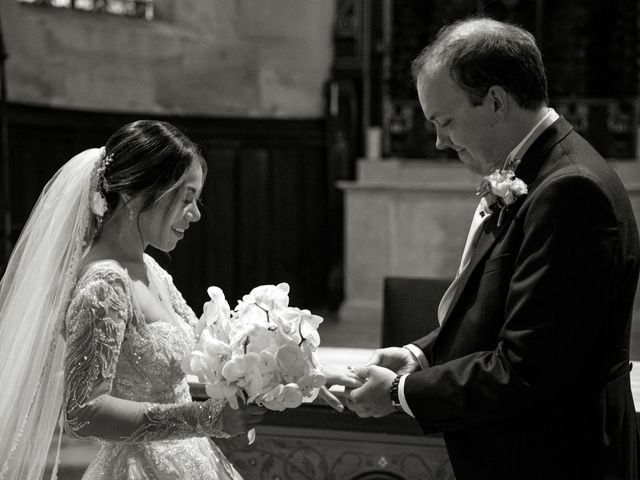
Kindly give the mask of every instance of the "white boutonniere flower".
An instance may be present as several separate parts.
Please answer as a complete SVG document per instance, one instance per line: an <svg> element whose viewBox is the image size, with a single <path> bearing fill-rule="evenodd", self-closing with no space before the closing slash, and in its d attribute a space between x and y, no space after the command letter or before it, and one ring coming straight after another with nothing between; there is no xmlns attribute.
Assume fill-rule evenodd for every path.
<svg viewBox="0 0 640 480"><path fill-rule="evenodd" d="M500 209L497 226L501 226L504 213L519 197L528 194L528 187L521 179L515 176L515 169L519 162L515 160L503 168L496 170L489 175L485 176L478 189L477 195L485 199L489 208L493 211L496 207Z"/></svg>

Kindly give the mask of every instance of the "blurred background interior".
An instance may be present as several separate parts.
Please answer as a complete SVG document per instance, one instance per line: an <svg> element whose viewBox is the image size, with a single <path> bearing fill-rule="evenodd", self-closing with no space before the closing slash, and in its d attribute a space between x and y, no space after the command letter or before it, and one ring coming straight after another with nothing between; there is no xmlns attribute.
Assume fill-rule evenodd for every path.
<svg viewBox="0 0 640 480"><path fill-rule="evenodd" d="M638 154L640 63L640 4L635 0L260 0L0 0L2 68L0 114L1 176L0 273L42 187L59 167L78 151L101 145L122 124L140 118L157 118L176 124L202 147L209 166L202 218L170 256L151 252L170 272L188 302L199 316L208 285L220 285L232 305L256 284L289 282L291 303L326 317L320 331L325 346L371 348L401 340L404 326L382 321L393 313L385 303L385 284L393 291L392 277L435 280L434 288L455 273L466 237L478 182L451 153L436 150L433 131L423 119L411 79L409 63L444 23L476 12L522 24L536 36L547 68L550 101L611 163L625 182L640 224L640 165ZM451 478L444 454L429 469L431 477L415 466L416 478ZM631 358L640 361L640 300L636 299ZM384 471L392 464L388 453L374 458L372 468ZM412 297L394 301L413 308ZM302 478L283 469L283 478ZM66 478L79 478L70 466ZM335 478L356 478L356 470L350 473ZM431 303L425 315L436 314Z"/></svg>

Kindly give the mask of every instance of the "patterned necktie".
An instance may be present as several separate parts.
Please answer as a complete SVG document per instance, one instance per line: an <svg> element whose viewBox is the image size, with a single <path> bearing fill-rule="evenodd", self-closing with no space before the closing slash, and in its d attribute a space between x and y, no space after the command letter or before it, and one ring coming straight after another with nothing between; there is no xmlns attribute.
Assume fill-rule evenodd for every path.
<svg viewBox="0 0 640 480"><path fill-rule="evenodd" d="M480 201L473 217L465 245L459 268L457 272L454 280L444 294L438 307L438 320L441 325L449 309L457 289L463 276L463 273L469 264L480 235L482 225L491 215L484 196Z"/></svg>

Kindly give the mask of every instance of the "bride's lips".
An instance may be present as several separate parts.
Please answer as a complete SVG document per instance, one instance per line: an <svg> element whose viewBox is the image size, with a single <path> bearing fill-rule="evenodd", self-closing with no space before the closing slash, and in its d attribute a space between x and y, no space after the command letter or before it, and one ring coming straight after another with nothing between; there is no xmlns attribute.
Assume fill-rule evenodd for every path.
<svg viewBox="0 0 640 480"><path fill-rule="evenodd" d="M181 229L177 227L171 227L171 229L175 234L181 238L184 236L185 232L188 228Z"/></svg>

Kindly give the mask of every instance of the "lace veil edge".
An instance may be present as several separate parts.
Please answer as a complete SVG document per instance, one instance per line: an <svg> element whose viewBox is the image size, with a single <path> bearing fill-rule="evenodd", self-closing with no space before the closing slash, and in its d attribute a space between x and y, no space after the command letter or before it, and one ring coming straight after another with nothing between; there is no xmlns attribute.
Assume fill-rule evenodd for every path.
<svg viewBox="0 0 640 480"><path fill-rule="evenodd" d="M46 185L29 218L14 249L0 284L0 383L3 392L0 397L0 480L40 479L46 466L47 455L56 423L60 416L64 386L64 319L76 281L78 266L83 254L90 245L98 224L90 209L92 194L96 184L96 170L105 149L94 148L80 153L67 162Z"/></svg>

